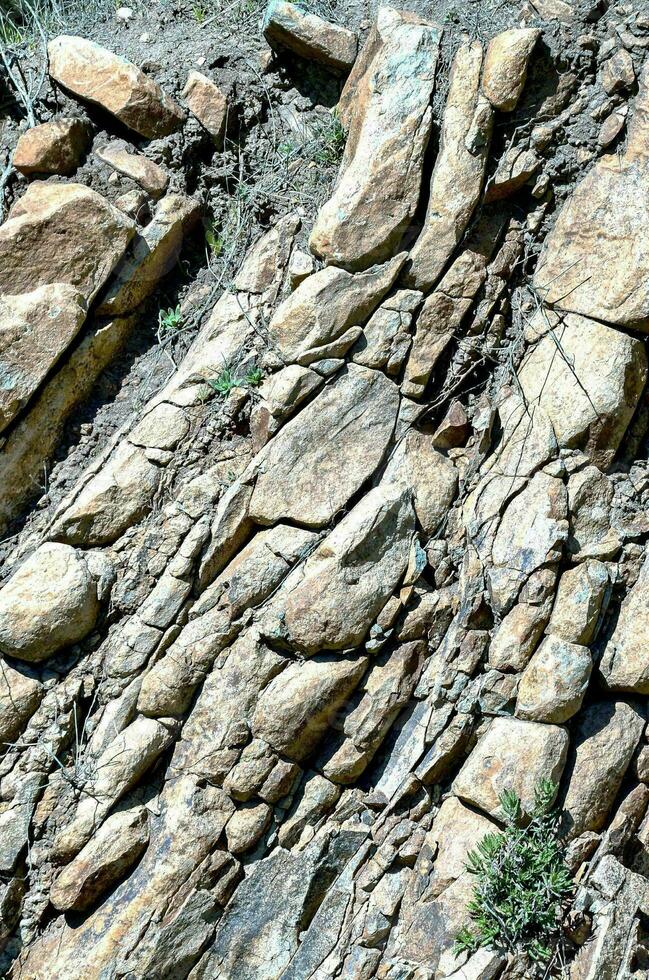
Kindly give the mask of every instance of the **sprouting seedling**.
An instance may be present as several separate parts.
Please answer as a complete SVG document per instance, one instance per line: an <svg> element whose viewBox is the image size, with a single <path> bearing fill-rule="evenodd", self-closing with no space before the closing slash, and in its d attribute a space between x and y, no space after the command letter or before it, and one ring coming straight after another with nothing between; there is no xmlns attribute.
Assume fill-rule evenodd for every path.
<svg viewBox="0 0 649 980"><path fill-rule="evenodd" d="M167 334L176 332L180 328L182 321L182 314L179 304L174 308L159 311L159 330L161 334Z"/></svg>
<svg viewBox="0 0 649 980"><path fill-rule="evenodd" d="M252 369L238 378L227 364L223 369L216 378L204 378L205 382L214 392L223 397L227 396L234 388L257 387L260 383L263 376L261 370L257 368Z"/></svg>

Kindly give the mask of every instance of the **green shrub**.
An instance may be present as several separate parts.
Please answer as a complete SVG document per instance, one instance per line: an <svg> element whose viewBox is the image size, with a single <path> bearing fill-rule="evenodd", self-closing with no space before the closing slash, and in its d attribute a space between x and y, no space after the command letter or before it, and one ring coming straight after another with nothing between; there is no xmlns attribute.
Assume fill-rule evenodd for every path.
<svg viewBox="0 0 649 980"><path fill-rule="evenodd" d="M534 961L542 964L548 962L561 939L561 927L567 900L574 889L571 876L563 861L559 832L560 813L552 806L557 787L551 781L541 781L536 790L534 807L530 816L523 813L520 799L512 792L502 793L501 800L505 830L488 834L468 856L466 868L477 880L473 897L467 908L475 926L462 930L456 937L455 951L474 953L480 946L527 954Z"/></svg>

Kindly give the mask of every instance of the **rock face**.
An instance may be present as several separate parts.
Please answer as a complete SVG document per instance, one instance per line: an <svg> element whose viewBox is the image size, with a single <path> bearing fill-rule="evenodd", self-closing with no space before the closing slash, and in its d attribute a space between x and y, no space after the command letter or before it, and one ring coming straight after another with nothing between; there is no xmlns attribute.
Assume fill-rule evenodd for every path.
<svg viewBox="0 0 649 980"><path fill-rule="evenodd" d="M620 691L632 691L641 694L649 694L649 655L644 637L649 610L647 588L649 577L649 564L645 558L640 576L622 604L620 615L613 633L606 647L600 666L601 675L609 688Z"/></svg>
<svg viewBox="0 0 649 980"><path fill-rule="evenodd" d="M162 90L159 85L127 60L116 55L90 40L61 34L48 44L49 71L52 78L68 91L86 101L99 106L113 115L122 123L141 136L151 139L162 137L179 128L183 121L182 111Z"/></svg>
<svg viewBox="0 0 649 980"><path fill-rule="evenodd" d="M122 256L135 232L134 224L122 213L94 191L80 184L66 184L34 182L12 209L9 218L0 229L0 292L14 295L31 292L41 286L57 283L66 283L76 287L88 302L93 300Z"/></svg>
<svg viewBox="0 0 649 980"><path fill-rule="evenodd" d="M82 555L69 546L60 544L44 544L27 560L0 590L0 652L27 661L40 661L61 649L82 639L93 629L100 611L100 601L109 583L109 569L96 567L97 576Z"/></svg>
<svg viewBox="0 0 649 980"><path fill-rule="evenodd" d="M336 24L330 23L313 14L303 12L298 5L280 0L270 0L265 13L263 25L264 35L271 45L280 49L286 49L302 57L320 62L335 70L349 71L356 59L357 47L357 39L354 33Z"/></svg>
<svg viewBox="0 0 649 980"><path fill-rule="evenodd" d="M643 229L637 223L647 204L647 171L649 167L649 67L642 74L635 112L631 121L626 153L620 158L615 154L603 157L589 172L562 210L550 235L535 274L535 285L546 302L556 308L589 316L607 323L646 331L649 327L649 254Z"/></svg>
<svg viewBox="0 0 649 980"><path fill-rule="evenodd" d="M521 677L516 708L516 716L532 721L560 724L569 720L580 708L587 689L592 667L592 657L585 647L550 636L545 638L530 660Z"/></svg>
<svg viewBox="0 0 649 980"><path fill-rule="evenodd" d="M482 84L482 91L494 108L507 113L516 107L526 80L528 62L533 49L540 35L540 31L536 29L511 29L498 35L489 42L485 59Z"/></svg>
<svg viewBox="0 0 649 980"><path fill-rule="evenodd" d="M16 169L25 175L38 174L52 174L71 175L78 167L88 142L88 132L86 127L79 119L63 119L35 126L25 132L19 139L14 153L13 164Z"/></svg>
<svg viewBox="0 0 649 980"><path fill-rule="evenodd" d="M83 297L74 287L64 284L46 285L23 295L0 297L0 433L4 430L27 402L45 376L77 335L86 318L86 304Z"/></svg>
<svg viewBox="0 0 649 980"><path fill-rule="evenodd" d="M384 7L379 10L376 24L348 80L341 99L341 122L349 134L339 182L333 196L320 211L310 239L311 249L327 262L353 269L365 268L393 253L416 210L422 178L423 159L430 131L431 117L428 106L434 83L440 32L438 28L412 14L403 13ZM380 198L375 195L376 185L382 188Z"/></svg>

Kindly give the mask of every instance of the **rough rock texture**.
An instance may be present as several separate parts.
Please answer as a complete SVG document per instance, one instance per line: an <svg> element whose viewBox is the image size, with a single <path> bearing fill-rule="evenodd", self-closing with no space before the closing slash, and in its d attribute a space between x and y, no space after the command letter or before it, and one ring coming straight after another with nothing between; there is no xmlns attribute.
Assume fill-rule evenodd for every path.
<svg viewBox="0 0 649 980"><path fill-rule="evenodd" d="M646 643L646 627L649 610L647 587L649 579L649 564L645 558L641 572L636 583L622 604L618 621L605 649L600 666L600 672L605 682L612 690L633 691L643 695L649 693L649 656Z"/></svg>
<svg viewBox="0 0 649 980"><path fill-rule="evenodd" d="M219 86L206 76L192 69L188 75L182 95L191 112L212 137L217 145L222 144L227 124L228 112L228 101L227 94Z"/></svg>
<svg viewBox="0 0 649 980"><path fill-rule="evenodd" d="M391 255L415 213L422 179L423 159L430 132L431 116L428 106L434 83L440 32L436 26L414 15L385 7L379 9L376 24L348 79L341 100L341 122L349 130L341 176L333 196L320 211L310 239L311 250L328 262L354 269L364 268ZM380 197L375 192L376 186L382 187Z"/></svg>
<svg viewBox="0 0 649 980"><path fill-rule="evenodd" d="M166 191L169 181L169 175L161 167L140 154L129 152L125 144L115 141L96 151L97 158L112 167L116 171L130 178L140 185L147 193L156 198L160 197Z"/></svg>
<svg viewBox="0 0 649 980"><path fill-rule="evenodd" d="M13 162L14 167L25 175L38 174L51 174L70 175L77 169L88 143L88 131L83 122L77 119L63 119L37 125L28 130L19 139L14 153Z"/></svg>
<svg viewBox="0 0 649 980"><path fill-rule="evenodd" d="M152 139L162 137L179 128L183 121L182 111L162 90L159 85L131 63L90 40L61 34L48 44L49 71L52 78L71 93L108 111L122 123L140 135Z"/></svg>
<svg viewBox="0 0 649 980"><path fill-rule="evenodd" d="M482 91L494 108L507 113L516 107L526 81L528 62L533 49L540 35L540 31L533 29L511 29L498 35L489 42L485 58L482 82Z"/></svg>
<svg viewBox="0 0 649 980"><path fill-rule="evenodd" d="M281 49L287 49L300 56L320 62L335 70L349 71L354 63L357 51L357 39L354 33L336 24L330 23L314 14L304 12L298 5L280 0L271 0L266 9L263 25L264 35L270 44Z"/></svg>

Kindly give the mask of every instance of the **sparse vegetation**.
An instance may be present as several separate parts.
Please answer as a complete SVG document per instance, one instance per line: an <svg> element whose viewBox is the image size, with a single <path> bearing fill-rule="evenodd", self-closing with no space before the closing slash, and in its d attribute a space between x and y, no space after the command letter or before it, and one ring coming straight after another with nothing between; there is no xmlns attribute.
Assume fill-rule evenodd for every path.
<svg viewBox="0 0 649 980"><path fill-rule="evenodd" d="M257 387L260 383L263 376L261 370L257 368L252 369L240 376L236 376L230 367L226 365L218 376L212 379L205 379L208 386L215 392L222 397L226 397L234 388Z"/></svg>
<svg viewBox="0 0 649 980"><path fill-rule="evenodd" d="M567 901L573 889L571 876L563 861L558 831L560 815L553 805L557 787L550 781L543 781L537 786L535 803L532 813L528 815L523 812L520 799L512 792L503 793L501 803L505 827L504 832L488 834L468 856L467 871L477 879L474 896L468 908L475 927L463 929L456 938L456 951L475 952L480 946L525 954L535 963L547 966L553 959L561 943L562 934L561 927Z"/></svg>
<svg viewBox="0 0 649 980"><path fill-rule="evenodd" d="M182 314L179 305L174 308L170 308L166 310L160 310L158 315L159 325L159 334L162 336L172 334L176 332L180 329L182 322Z"/></svg>

